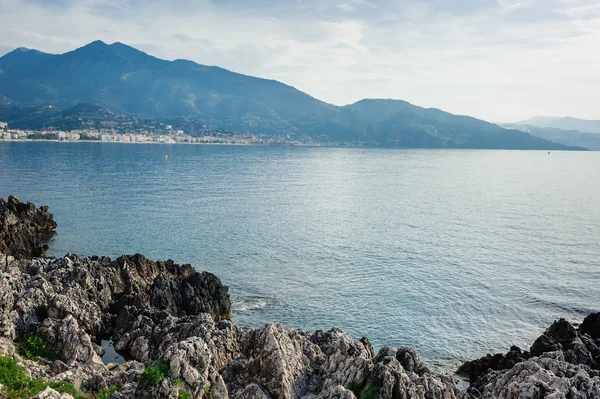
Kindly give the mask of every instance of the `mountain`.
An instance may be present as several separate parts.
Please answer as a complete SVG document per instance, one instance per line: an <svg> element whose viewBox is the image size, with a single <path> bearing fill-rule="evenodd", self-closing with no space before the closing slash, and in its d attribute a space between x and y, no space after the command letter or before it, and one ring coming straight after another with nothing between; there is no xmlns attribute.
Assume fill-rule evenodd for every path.
<svg viewBox="0 0 600 399"><path fill-rule="evenodd" d="M53 57L49 61L20 70L9 69L0 75L0 94L18 102L34 104L51 104L65 109L81 102L97 103L116 113L141 115L145 117L195 115L202 118L208 123L239 131L262 132L272 134L316 134L324 132L335 138L351 135L355 130L355 122L339 108L317 100L294 88L275 81L255 78L231 72L221 68L200 65L189 61L179 60L170 62L156 58L120 43L110 45L96 41L74 51Z"/></svg>
<svg viewBox="0 0 600 399"><path fill-rule="evenodd" d="M505 129L499 126L472 117L455 115L433 108L428 109L416 106L404 101L396 100L366 99L345 107L358 113L361 118L367 122L367 128L372 138L380 142L393 144L405 147L439 147L462 148L536 149L541 148L550 149L555 148L559 150L562 146L517 130Z"/></svg>
<svg viewBox="0 0 600 399"><path fill-rule="evenodd" d="M587 120L570 117L560 117L538 116L524 121L514 123L513 125L526 125L544 128L551 128L574 131L593 133L600 133L600 120Z"/></svg>
<svg viewBox="0 0 600 399"><path fill-rule="evenodd" d="M529 125L503 124L503 127L511 129L516 129L547 140L569 146L575 146L582 147L596 151L600 151L600 133L589 133L572 130L566 130L554 128L545 128Z"/></svg>
<svg viewBox="0 0 600 399"><path fill-rule="evenodd" d="M30 68L41 64L50 60L56 56L41 52L37 50L28 49L23 47L14 50L0 58L0 73L15 71L24 68Z"/></svg>
<svg viewBox="0 0 600 399"><path fill-rule="evenodd" d="M324 142L354 142L370 145L417 147L553 149L569 149L565 146L540 139L520 131L506 129L474 118L453 115L439 110L421 108L403 101L385 100L365 100L343 107L328 104L283 83L239 74L218 67L201 65L187 60L165 61L121 43L108 44L96 41L65 54L53 55L34 50L18 49L0 58L0 96L4 96L4 105L0 104L0 116L10 117L16 112L21 112L20 124L27 124L27 112L31 113L37 125L52 122L47 110L64 110L81 103L97 104L116 115L128 115L144 118L192 117L207 125L240 132L247 132L269 136L309 137Z"/></svg>

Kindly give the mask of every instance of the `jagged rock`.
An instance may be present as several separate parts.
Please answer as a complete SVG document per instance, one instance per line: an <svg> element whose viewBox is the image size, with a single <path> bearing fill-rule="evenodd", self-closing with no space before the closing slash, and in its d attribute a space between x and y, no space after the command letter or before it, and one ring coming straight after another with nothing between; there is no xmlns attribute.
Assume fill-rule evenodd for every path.
<svg viewBox="0 0 600 399"><path fill-rule="evenodd" d="M198 337L192 337L172 345L168 349L162 356L165 363L169 365L171 372L171 377L179 380L183 382L186 389L192 393L193 397L201 397L202 393L209 384L209 371L211 360L211 355L205 341Z"/></svg>
<svg viewBox="0 0 600 399"><path fill-rule="evenodd" d="M352 391L347 389L342 386L338 386L333 389L328 397L328 399L356 399L356 397Z"/></svg>
<svg viewBox="0 0 600 399"><path fill-rule="evenodd" d="M535 388L532 381L547 381L546 371L540 371L538 359L548 359L546 355L558 362L564 362L564 367L571 367L575 365L587 371L589 378L598 375L600 367L600 339L594 337L600 336L599 323L600 313L589 315L579 327L573 323L563 319L554 322L534 343L530 348L530 352L522 351L517 347L513 347L506 355L488 355L483 358L467 362L460 367L458 372L469 376L471 384L469 391L473 397L479 397L489 390L488 385L497 384L498 372L506 371L523 370L523 376L531 374L525 382L518 379L516 374L510 373L504 373L504 379L514 377L513 385L516 392L520 392L521 398L538 398L536 395L554 391L544 388ZM526 366L519 366L523 362L528 362ZM541 360L544 364L548 364L548 360ZM496 395L499 388L494 388ZM560 397L560 389L556 395ZM563 379L561 384L565 384Z"/></svg>
<svg viewBox="0 0 600 399"><path fill-rule="evenodd" d="M355 341L348 335L338 329L334 329L328 332L318 331L311 337L311 342L316 343L321 350L322 354L317 352L313 356L309 356L309 359L313 359L313 366L319 366L317 369L319 374L326 376L320 395L326 396L338 386L347 386L352 383L363 385L367 380L372 368L373 348L369 341L364 337L359 341Z"/></svg>
<svg viewBox="0 0 600 399"><path fill-rule="evenodd" d="M5 356L12 357L15 353L16 350L13 341L9 338L4 337L0 337L0 356Z"/></svg>
<svg viewBox="0 0 600 399"><path fill-rule="evenodd" d="M552 324L533 344L530 351L532 356L539 356L545 353L550 352L558 351L562 352L566 362L574 364L580 364L587 365L598 370L600 363L600 349L597 342L585 334L581 334L579 330L572 324L564 319L560 319Z"/></svg>
<svg viewBox="0 0 600 399"><path fill-rule="evenodd" d="M600 339L600 312L596 313L593 313L587 316L582 323L579 328L579 330L581 333L589 335L593 339Z"/></svg>
<svg viewBox="0 0 600 399"><path fill-rule="evenodd" d="M242 390L234 391L230 397L233 399L271 399L258 385L254 384L250 384Z"/></svg>
<svg viewBox="0 0 600 399"><path fill-rule="evenodd" d="M468 398L466 394L457 387L456 382L452 377L431 372L428 368L423 365L418 354L407 351L405 347L398 350L384 346L374 360L375 365L371 375L371 379L379 389L382 399L427 399L431 398L452 399ZM406 371L399 359L405 361L415 371Z"/></svg>
<svg viewBox="0 0 600 399"><path fill-rule="evenodd" d="M513 346L506 355L498 354L492 355L488 354L487 356L476 360L468 361L459 367L457 373L469 377L473 387L479 388L477 381L483 376L491 371L498 370L505 370L511 368L518 363L524 361L530 357L529 352L522 352L520 348Z"/></svg>
<svg viewBox="0 0 600 399"><path fill-rule="evenodd" d="M11 260L0 275L0 308L0 334L13 339L29 334L46 318L62 319L70 315L75 318L80 326L93 337L100 335L109 336L116 330L118 318L132 320L148 307L175 316L183 316L200 310L209 312L215 320L221 320L230 316L230 301L227 289L216 276L208 273L197 274L189 264L181 266L171 262L153 262L140 255L122 257L113 262L108 258L80 258L73 254L57 259L43 259ZM158 295L157 283L162 284L168 281L173 287L180 287L181 292L195 292L193 301L173 289L168 305L160 301L160 308L152 306L154 296ZM164 299L170 296L163 293L160 297Z"/></svg>
<svg viewBox="0 0 600 399"><path fill-rule="evenodd" d="M305 354L305 347L310 344L305 334L291 329L285 329L279 324L269 324L262 329L254 330L242 341L242 356L234 360L224 373L224 380L236 390L252 383L262 386L267 390L274 399L301 397L310 392L310 387L313 371L310 366L310 361Z"/></svg>
<svg viewBox="0 0 600 399"><path fill-rule="evenodd" d="M0 197L0 253L20 258L35 257L43 256L48 247L43 242L57 226L53 219L53 215L48 211L48 207L44 206L37 209L32 203L23 203L13 196L10 196L7 201ZM0 261L0 270L4 263Z"/></svg>
<svg viewBox="0 0 600 399"><path fill-rule="evenodd" d="M59 320L49 318L45 319L40 328L39 333L46 338L51 345L61 356L61 358L66 359L68 365L82 365L95 370L105 369L101 359L96 352L90 337L78 324L74 317L70 314L63 319Z"/></svg>
<svg viewBox="0 0 600 399"><path fill-rule="evenodd" d="M46 389L35 396L34 399L74 399L72 398L74 397L69 394L65 393L60 393L48 387Z"/></svg>
<svg viewBox="0 0 600 399"><path fill-rule="evenodd" d="M532 399L543 398L552 399L556 398L583 399L600 398L600 379L597 375L591 378L588 367L580 365L574 365L567 362L562 352L550 352L517 364L509 370L491 372L491 376L482 393L481 398L485 399L502 398L511 398Z"/></svg>

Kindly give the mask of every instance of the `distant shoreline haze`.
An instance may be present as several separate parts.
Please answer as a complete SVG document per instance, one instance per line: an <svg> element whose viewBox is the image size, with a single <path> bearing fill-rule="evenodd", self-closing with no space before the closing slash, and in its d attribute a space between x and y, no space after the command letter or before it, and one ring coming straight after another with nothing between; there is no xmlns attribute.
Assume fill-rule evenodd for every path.
<svg viewBox="0 0 600 399"><path fill-rule="evenodd" d="M20 48L0 57L0 121L8 122L11 128L41 130L50 126L67 130L92 128L97 129L119 129L127 132L152 129L152 120L196 137L202 135L204 130L220 130L270 139L302 143L326 143L415 148L530 149L552 150L585 149L553 142L519 130L507 129L472 117L455 115L433 108L422 108L400 100L365 99L346 106L337 106L326 103L283 83L239 74L217 67L206 66L184 60L168 61L157 58L121 43L108 44L96 41L65 54L49 54L34 50Z"/></svg>

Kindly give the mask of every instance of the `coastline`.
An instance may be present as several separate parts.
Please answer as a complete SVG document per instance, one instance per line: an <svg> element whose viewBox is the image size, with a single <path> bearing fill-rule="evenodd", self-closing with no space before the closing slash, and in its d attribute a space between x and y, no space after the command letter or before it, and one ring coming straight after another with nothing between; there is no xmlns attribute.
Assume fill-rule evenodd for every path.
<svg viewBox="0 0 600 399"><path fill-rule="evenodd" d="M568 393L574 398L592 398L600 396L600 313L591 314L579 326L562 319L556 322L526 352L514 347L505 355L491 355L465 363L459 371L468 376L471 386L466 392L454 377L431 369L414 349L383 347L376 353L367 337L356 340L338 329L311 333L287 328L272 322L261 328L240 328L231 322L231 302L228 290L217 276L169 261L155 262L139 254L112 259L94 256L83 259L72 253L60 258L44 258L45 237L58 227L47 207L39 208L10 196L8 201L0 200L0 289L0 358L13 361L29 373L30 379L40 386L45 385L46 398L70 399L51 388L61 381L70 384L79 392L99 393L109 388L112 399L157 397L283 399L309 398L352 399L358 398L409 399L441 398L456 399L517 397L522 398L557 398ZM129 360L122 364L103 363L100 343L108 337L117 353ZM32 338L52 348L44 356L26 345ZM149 383L149 370L159 370L158 378Z"/></svg>
<svg viewBox="0 0 600 399"><path fill-rule="evenodd" d="M442 151L446 150L463 151L488 151L539 152L551 154L552 152L565 153L596 153L600 151L589 150L587 149L583 150L565 149L551 151L539 149L522 149L500 148L475 148L453 147L434 147L430 148L422 147L402 147L388 146L366 145L350 145L319 143L312 144L290 143L276 143L272 144L266 143L204 143L170 142L166 143L149 141L145 142L103 141L97 140L50 140L43 139L39 140L0 140L0 143L29 143L36 142L59 143L87 143L120 144L163 145L195 145L218 146L262 147L298 147L321 148L358 149L406 150L425 151Z"/></svg>

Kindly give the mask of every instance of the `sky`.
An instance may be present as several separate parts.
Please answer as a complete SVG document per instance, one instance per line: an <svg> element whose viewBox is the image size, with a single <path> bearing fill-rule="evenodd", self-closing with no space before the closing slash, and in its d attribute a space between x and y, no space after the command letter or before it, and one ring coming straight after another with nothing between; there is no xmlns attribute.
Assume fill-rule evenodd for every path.
<svg viewBox="0 0 600 399"><path fill-rule="evenodd" d="M189 59L202 64L215 65L240 73L282 81L326 102L343 105L365 98L392 98L405 100L421 106L439 108L453 113L469 115L495 122L515 122L537 115L569 116L600 120L600 0L237 0L0 0L0 56L20 46L53 53L63 53L97 40L125 43L163 59Z"/></svg>

